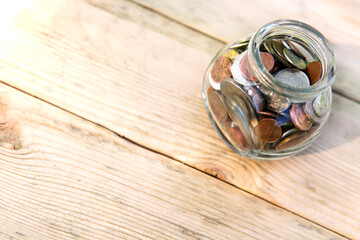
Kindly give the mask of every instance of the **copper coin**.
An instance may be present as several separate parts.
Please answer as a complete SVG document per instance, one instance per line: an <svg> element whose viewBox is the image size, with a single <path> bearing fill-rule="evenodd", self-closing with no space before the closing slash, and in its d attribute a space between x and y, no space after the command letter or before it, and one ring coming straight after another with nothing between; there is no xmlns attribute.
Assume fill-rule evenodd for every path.
<svg viewBox="0 0 360 240"><path fill-rule="evenodd" d="M313 122L305 113L303 108L303 104L293 104L290 110L290 115L291 119L295 126L295 127L299 129L299 130L306 131L310 129L313 123Z"/></svg>
<svg viewBox="0 0 360 240"><path fill-rule="evenodd" d="M270 118L266 118L259 121L258 125L254 128L254 132L257 137L264 142L268 143L272 143L277 141L281 137L282 133L282 130L280 126L274 119Z"/></svg>
<svg viewBox="0 0 360 240"><path fill-rule="evenodd" d="M225 104L223 99L221 95L216 91L211 91L208 95L208 100L210 108L216 119L221 122L225 122L227 118L227 112Z"/></svg>
<svg viewBox="0 0 360 240"><path fill-rule="evenodd" d="M213 91L216 90L211 86L210 86L207 91L208 94Z"/></svg>
<svg viewBox="0 0 360 240"><path fill-rule="evenodd" d="M267 71L271 72L270 71L273 69L275 61L274 60L274 59L271 54L270 54L266 52L260 52L260 54L261 60L263 64L267 70Z"/></svg>
<svg viewBox="0 0 360 240"><path fill-rule="evenodd" d="M309 63L306 68L306 71L310 80L311 85L315 84L320 78L322 71L321 63L317 61L312 61L314 62Z"/></svg>
<svg viewBox="0 0 360 240"><path fill-rule="evenodd" d="M231 72L232 61L229 58L225 57L218 57L215 61L212 67L211 72L211 76L213 80L215 83L219 83L226 79L231 77L232 73Z"/></svg>

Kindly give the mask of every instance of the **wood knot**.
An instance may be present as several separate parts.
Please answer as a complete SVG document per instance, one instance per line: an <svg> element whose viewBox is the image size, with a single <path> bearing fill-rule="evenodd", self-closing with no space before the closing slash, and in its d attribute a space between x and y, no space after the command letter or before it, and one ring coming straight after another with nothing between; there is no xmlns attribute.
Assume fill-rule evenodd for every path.
<svg viewBox="0 0 360 240"><path fill-rule="evenodd" d="M16 119L12 118L10 114L9 115L10 110L9 106L10 104L10 100L9 95L5 92L0 92L0 146L3 147L10 149L14 149L16 150L21 148L20 135L20 130L18 122Z"/></svg>
<svg viewBox="0 0 360 240"><path fill-rule="evenodd" d="M217 178L223 180L227 182L231 181L233 178L233 173L232 175L231 171L226 170L224 167L216 166L210 166L212 167L207 166L209 167L204 167L203 170L204 171L209 174L216 177Z"/></svg>

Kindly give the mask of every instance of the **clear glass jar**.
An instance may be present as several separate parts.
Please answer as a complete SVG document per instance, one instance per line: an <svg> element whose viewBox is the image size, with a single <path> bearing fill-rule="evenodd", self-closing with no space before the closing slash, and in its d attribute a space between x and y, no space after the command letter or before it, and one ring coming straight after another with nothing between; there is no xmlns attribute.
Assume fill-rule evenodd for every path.
<svg viewBox="0 0 360 240"><path fill-rule="evenodd" d="M319 135L330 114L332 97L331 85L335 78L335 55L330 45L323 35L311 26L297 21L289 20L279 20L266 24L261 28L249 39L238 39L231 42L218 52L211 62L204 76L203 87L203 95L206 108L213 126L226 144L234 151L243 156L260 160L272 160L285 158L294 155L309 146Z"/></svg>

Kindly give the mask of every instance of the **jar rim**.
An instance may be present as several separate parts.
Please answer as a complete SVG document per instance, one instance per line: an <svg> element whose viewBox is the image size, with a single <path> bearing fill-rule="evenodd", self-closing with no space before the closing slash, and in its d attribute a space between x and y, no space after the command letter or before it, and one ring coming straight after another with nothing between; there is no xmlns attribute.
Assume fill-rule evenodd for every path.
<svg viewBox="0 0 360 240"><path fill-rule="evenodd" d="M255 33L250 40L248 48L248 57L249 67L253 68L253 72L255 76L263 85L276 93L292 99L295 99L301 101L306 101L314 98L329 88L335 79L336 63L335 54L329 42L318 30L307 24L294 20L282 19L284 20L277 20L266 24ZM293 31L301 35L301 38L306 40L311 45L315 46L321 50L320 52L321 58L327 62L321 61L322 67L325 71L320 79L317 83L306 88L297 88L285 85L274 77L265 67L262 63L260 53L260 47L263 40L267 38L270 33L276 31L282 31L280 30Z"/></svg>

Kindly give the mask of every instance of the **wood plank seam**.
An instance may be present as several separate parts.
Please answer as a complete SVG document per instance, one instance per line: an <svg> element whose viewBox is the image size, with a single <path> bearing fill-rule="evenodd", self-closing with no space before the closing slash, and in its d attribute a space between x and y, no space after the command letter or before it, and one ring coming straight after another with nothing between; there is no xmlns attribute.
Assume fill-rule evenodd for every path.
<svg viewBox="0 0 360 240"><path fill-rule="evenodd" d="M266 199L256 195L246 190L241 188L218 177L188 164L177 159L171 156L148 147L129 139L125 136L123 136L112 130L98 123L94 122L79 115L45 100L39 97L29 93L12 85L0 80L0 83L12 88L25 94L31 97L35 98L52 106L68 113L102 128L127 141L128 142L153 153L160 155L184 165L202 173L216 179L237 189L244 192L249 194L264 201L273 206L286 211L292 214L312 223L318 226L336 234L347 239L352 239L342 234L333 230L314 221L298 214L292 211L274 203Z"/></svg>

